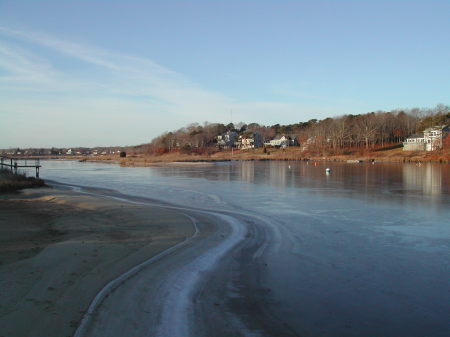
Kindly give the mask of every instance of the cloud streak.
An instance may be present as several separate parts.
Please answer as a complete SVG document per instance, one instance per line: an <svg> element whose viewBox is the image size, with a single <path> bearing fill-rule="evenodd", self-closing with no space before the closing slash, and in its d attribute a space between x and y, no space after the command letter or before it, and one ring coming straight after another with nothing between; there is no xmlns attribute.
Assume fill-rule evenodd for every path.
<svg viewBox="0 0 450 337"><path fill-rule="evenodd" d="M227 122L231 108L237 121L253 121L266 123L293 122L301 120L300 111L315 109L311 106L278 102L240 102L220 93L204 89L181 74L156 63L150 59L133 56L59 39L45 34L0 27L0 112L4 122L0 127L6 136L0 147L24 145L43 146L60 145L129 144L145 142L165 131L175 129L192 122ZM45 141L32 138L18 139L16 133L28 134L33 131L29 123L21 123L25 117L34 118L39 115L39 125L46 133ZM92 124L102 126L93 129Z"/></svg>
<svg viewBox="0 0 450 337"><path fill-rule="evenodd" d="M54 52L85 62L96 68L97 76L84 73L81 77L72 73L65 73L60 69L53 68L48 64L43 68L43 62L37 62L38 57L18 48L3 47L0 56L0 64L8 71L14 74L14 77L2 77L2 81L24 80L28 78L32 83L34 79L43 81L51 91L57 88L73 87L73 83L82 87L89 83L103 94L129 96L145 96L164 102L170 106L174 105L183 108L188 108L192 103L196 108L200 102L224 103L227 99L219 94L210 92L202 89L179 74L155 63L148 59L135 57L60 40L43 34L13 30L0 26L0 33L9 37L50 49Z"/></svg>

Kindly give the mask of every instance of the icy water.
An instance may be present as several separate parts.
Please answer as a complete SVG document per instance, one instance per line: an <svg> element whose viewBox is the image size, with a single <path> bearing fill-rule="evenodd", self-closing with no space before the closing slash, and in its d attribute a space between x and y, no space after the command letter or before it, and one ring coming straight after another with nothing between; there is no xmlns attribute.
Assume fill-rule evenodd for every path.
<svg viewBox="0 0 450 337"><path fill-rule="evenodd" d="M198 165L183 165L167 167L127 168L109 164L48 161L43 163L41 177L69 184L115 189L125 194L148 197L186 206L235 211L255 216L271 224L273 236L266 241L265 257L270 270L263 281L270 285L278 315L301 336L449 336L450 298L450 166L445 164L360 164L285 162L233 162ZM332 171L328 174L324 173L327 167Z"/></svg>

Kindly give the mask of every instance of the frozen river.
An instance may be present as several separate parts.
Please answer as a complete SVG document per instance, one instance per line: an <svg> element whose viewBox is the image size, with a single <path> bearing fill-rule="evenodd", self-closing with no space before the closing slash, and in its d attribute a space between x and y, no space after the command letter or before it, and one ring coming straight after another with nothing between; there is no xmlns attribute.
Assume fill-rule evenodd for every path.
<svg viewBox="0 0 450 337"><path fill-rule="evenodd" d="M156 199L174 204L213 210L224 210L249 215L263 226L268 226L270 235L253 255L255 259L262 255L267 265L267 270L259 276L270 293L267 305L295 336L449 336L450 296L450 166L446 164L359 164L287 162L233 162L162 167L124 167L108 164L61 161L44 161L40 177L68 184L112 189L130 195ZM324 173L327 167L331 168L331 174Z"/></svg>

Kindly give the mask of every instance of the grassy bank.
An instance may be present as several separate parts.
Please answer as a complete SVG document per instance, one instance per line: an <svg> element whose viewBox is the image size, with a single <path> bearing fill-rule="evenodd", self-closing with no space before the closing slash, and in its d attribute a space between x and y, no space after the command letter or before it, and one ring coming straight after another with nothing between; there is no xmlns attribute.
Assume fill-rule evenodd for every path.
<svg viewBox="0 0 450 337"><path fill-rule="evenodd" d="M42 187L46 185L43 180L32 177L28 177L23 174L14 174L8 170L0 170L0 193L16 191L25 188Z"/></svg>
<svg viewBox="0 0 450 337"><path fill-rule="evenodd" d="M403 151L401 144L396 144L383 147L370 149L358 148L350 148L337 150L327 149L317 149L304 151L299 147L292 147L284 149L278 148L261 148L245 150L225 150L201 154L195 153L184 153L177 151L162 154L128 153L127 158L122 158L117 155L85 156L68 156L50 157L40 156L41 159L88 161L119 164L123 166L148 166L159 165L172 162L190 163L201 162L229 161L234 160L241 161L256 160L264 161L273 160L290 160L341 161L356 160L363 161L370 160L390 162L427 162L450 163L450 149L448 148L436 151Z"/></svg>
<svg viewBox="0 0 450 337"><path fill-rule="evenodd" d="M116 156L86 157L77 159L84 161L98 161L114 163L118 163L123 166L149 166L172 162L210 162L219 161L242 160L305 160L326 161L371 160L391 162L433 162L450 163L450 150L446 149L438 151L429 152L425 151L405 151L397 145L383 148L364 150L366 149L348 149L339 151L325 150L303 151L298 147L293 147L284 149L268 148L265 150L261 148L257 149L243 150L225 150L210 154L188 154L177 152L166 153L161 155L138 154L130 155L126 158L120 158Z"/></svg>

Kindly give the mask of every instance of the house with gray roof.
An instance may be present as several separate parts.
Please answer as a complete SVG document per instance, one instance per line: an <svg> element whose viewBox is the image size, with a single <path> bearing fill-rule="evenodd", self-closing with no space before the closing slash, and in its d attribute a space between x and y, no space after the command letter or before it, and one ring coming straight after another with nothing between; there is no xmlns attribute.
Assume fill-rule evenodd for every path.
<svg viewBox="0 0 450 337"><path fill-rule="evenodd" d="M425 129L422 134L415 134L408 137L403 143L403 151L433 151L437 150L442 149L443 145L443 140L449 135L450 127L445 125L443 126L436 126Z"/></svg>
<svg viewBox="0 0 450 337"><path fill-rule="evenodd" d="M220 148L230 147L234 147L237 145L235 144L238 138L238 134L235 132L233 131L229 131L221 135L217 136L217 146Z"/></svg>

